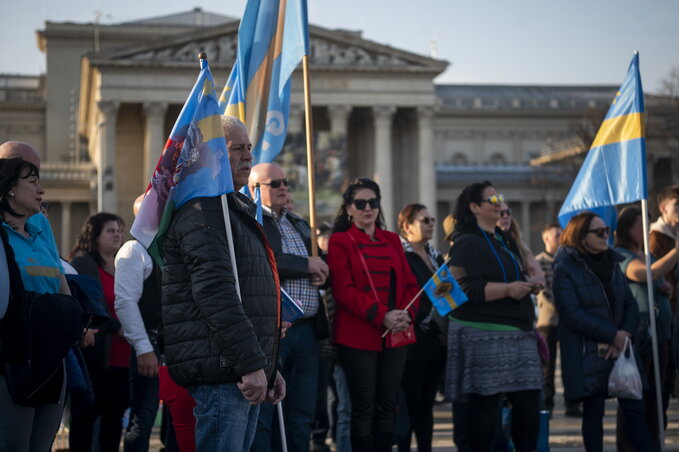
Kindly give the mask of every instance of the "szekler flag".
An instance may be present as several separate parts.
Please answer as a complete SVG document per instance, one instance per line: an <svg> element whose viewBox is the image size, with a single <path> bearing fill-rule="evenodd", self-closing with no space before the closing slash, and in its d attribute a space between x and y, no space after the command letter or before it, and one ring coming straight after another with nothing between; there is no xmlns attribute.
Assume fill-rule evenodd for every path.
<svg viewBox="0 0 679 452"><path fill-rule="evenodd" d="M308 20L306 0L248 0L239 28L237 58L220 97L220 108L225 114L237 117L246 124L252 145L253 163L270 163L281 150L285 141L288 125L291 76L304 55L309 54Z"/></svg>
<svg viewBox="0 0 679 452"><path fill-rule="evenodd" d="M626 76L610 107L559 213L559 220L563 225L577 212L585 210L595 210L605 219L612 210L615 217L614 205L634 202L647 197L645 122L644 98L639 69L639 55L635 52Z"/></svg>
<svg viewBox="0 0 679 452"><path fill-rule="evenodd" d="M424 291L431 301L433 305L441 316L444 316L467 301L468 298L455 279L450 272L447 262L439 268L424 286Z"/></svg>
<svg viewBox="0 0 679 452"><path fill-rule="evenodd" d="M140 209L130 230L131 234L144 246L148 249L150 255L162 266L162 239L171 219L173 212L189 200L198 197L213 197L234 191L226 143L221 122L221 111L219 107L212 77L207 60L200 59L201 72L179 115L160 157Z"/></svg>

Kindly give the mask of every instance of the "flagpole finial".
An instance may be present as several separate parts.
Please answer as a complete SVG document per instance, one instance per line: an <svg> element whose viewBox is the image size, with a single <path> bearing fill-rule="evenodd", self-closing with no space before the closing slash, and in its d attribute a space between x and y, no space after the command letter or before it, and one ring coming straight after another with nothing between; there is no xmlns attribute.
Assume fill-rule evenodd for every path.
<svg viewBox="0 0 679 452"><path fill-rule="evenodd" d="M207 60L207 56L206 52L200 52L198 55L199 60Z"/></svg>

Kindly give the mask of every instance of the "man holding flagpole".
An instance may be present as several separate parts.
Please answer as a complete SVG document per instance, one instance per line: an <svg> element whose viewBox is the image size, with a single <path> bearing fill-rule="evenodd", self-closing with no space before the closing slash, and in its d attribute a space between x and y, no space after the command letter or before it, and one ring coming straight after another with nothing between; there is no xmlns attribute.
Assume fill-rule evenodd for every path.
<svg viewBox="0 0 679 452"><path fill-rule="evenodd" d="M252 161L251 144L244 124L235 117L222 116L222 125L235 192L226 195L228 211L224 213L220 196L192 198L173 213L164 242L163 314L167 361L172 378L179 384L187 387L196 401L196 448L201 451L249 451L254 436L260 404L265 401L277 404L285 395L285 382L276 368L280 334L280 287L274 255L255 217L255 206L247 197L237 192L248 180ZM230 218L226 226L231 228L237 269L233 267L225 231L225 216Z"/></svg>

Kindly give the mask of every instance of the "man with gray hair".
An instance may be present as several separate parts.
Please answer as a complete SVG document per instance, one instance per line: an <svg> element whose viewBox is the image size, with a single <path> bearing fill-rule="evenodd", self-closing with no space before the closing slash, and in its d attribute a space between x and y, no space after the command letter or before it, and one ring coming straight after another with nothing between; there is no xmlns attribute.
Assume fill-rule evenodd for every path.
<svg viewBox="0 0 679 452"><path fill-rule="evenodd" d="M173 214L164 243L164 265L162 283L162 311L165 353L170 375L175 382L188 388L196 403L196 448L201 451L249 451L254 435L261 402L278 403L285 395L285 382L276 368L281 329L280 306L280 285L274 255L254 215L256 206L244 195L233 191L227 198L237 269L232 267L225 229L224 214L220 197L201 197L190 200ZM251 145L245 125L236 118L223 116L222 121L235 191L247 184L252 162Z"/></svg>

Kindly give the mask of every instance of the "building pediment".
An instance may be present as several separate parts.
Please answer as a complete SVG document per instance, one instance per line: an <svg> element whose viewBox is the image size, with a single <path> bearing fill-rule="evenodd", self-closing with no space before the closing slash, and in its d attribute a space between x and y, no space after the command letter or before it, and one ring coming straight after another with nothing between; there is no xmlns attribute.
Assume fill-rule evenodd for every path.
<svg viewBox="0 0 679 452"><path fill-rule="evenodd" d="M206 52L211 66L227 68L232 66L237 54L237 46L238 22L206 28L198 32L182 33L174 38L167 38L149 43L149 42L88 54L91 66L141 66L180 67L196 64L199 52ZM330 70L352 70L422 72L440 73L447 67L447 62L426 57L361 38L360 32L327 29L310 25L310 64L317 69Z"/></svg>

